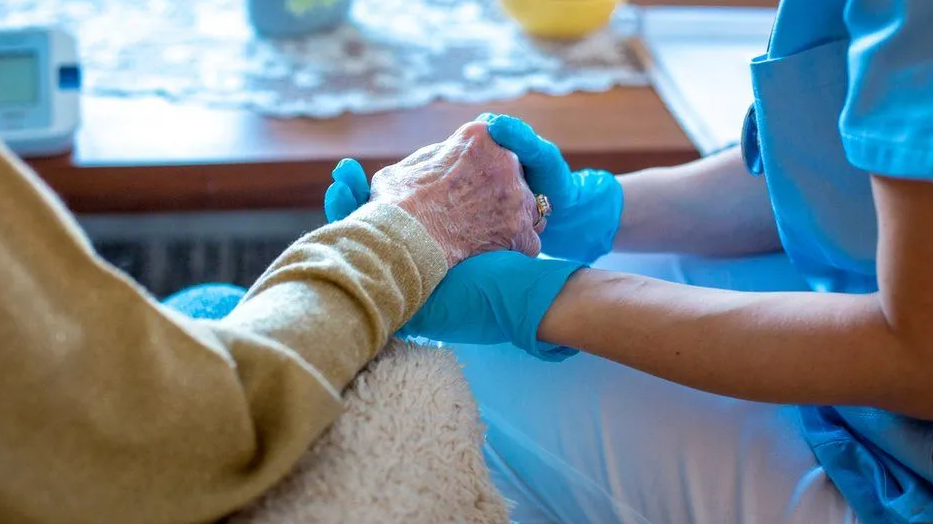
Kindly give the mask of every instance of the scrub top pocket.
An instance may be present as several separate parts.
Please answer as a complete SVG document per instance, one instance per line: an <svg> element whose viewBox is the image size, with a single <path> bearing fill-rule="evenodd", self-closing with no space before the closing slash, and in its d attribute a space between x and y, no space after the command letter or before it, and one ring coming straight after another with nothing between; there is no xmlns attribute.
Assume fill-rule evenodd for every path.
<svg viewBox="0 0 933 524"><path fill-rule="evenodd" d="M847 92L847 40L836 40L784 58L757 57L751 65L758 139L758 149L782 240L786 251L814 289L820 291L871 292L876 290L875 259L877 228L869 174L852 166L846 159L838 127Z"/></svg>

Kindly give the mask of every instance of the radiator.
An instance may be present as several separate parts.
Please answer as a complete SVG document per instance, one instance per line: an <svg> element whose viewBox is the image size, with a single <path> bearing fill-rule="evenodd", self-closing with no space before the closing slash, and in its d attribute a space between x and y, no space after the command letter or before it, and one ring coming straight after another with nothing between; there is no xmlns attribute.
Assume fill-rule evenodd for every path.
<svg viewBox="0 0 933 524"><path fill-rule="evenodd" d="M226 282L248 287L285 248L304 233L320 226L325 220L320 212L243 212L231 213L81 216L79 220L101 256L160 298L191 285L208 282Z"/></svg>

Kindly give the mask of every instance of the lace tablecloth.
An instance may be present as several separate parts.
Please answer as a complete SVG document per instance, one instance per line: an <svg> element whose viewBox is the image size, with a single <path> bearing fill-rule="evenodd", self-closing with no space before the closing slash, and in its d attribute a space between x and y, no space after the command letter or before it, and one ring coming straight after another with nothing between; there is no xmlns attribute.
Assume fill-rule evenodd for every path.
<svg viewBox="0 0 933 524"><path fill-rule="evenodd" d="M274 42L256 39L246 21L244 0L0 0L0 24L7 26L58 23L72 30L79 37L87 93L112 96L157 95L179 101L248 108L276 116L332 117L344 112L365 113L420 106L437 99L475 103L512 98L533 90L554 95L577 91L602 91L616 85L644 84L645 78L626 41L636 28L634 12L620 7L609 27L580 41L565 43L539 41L526 36L502 12L496 0L355 0L350 21L337 31L294 41Z"/></svg>

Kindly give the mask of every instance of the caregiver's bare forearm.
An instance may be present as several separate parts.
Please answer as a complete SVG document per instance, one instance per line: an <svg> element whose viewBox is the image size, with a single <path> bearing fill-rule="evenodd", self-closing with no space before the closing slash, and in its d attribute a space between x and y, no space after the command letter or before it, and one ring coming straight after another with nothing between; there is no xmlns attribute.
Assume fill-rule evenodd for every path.
<svg viewBox="0 0 933 524"><path fill-rule="evenodd" d="M731 256L775 251L781 249L764 178L751 176L746 172L738 147L716 155L686 164L668 168L656 168L618 177L625 193L625 204L614 246L616 251L675 252L717 256Z"/></svg>
<svg viewBox="0 0 933 524"><path fill-rule="evenodd" d="M578 272L568 283L539 326L539 339L577 348L691 387L750 400L781 403L859 405L877 406L921 418L933 419L933 381L929 380L933 359L907 344L890 329L877 296L806 293L744 293L693 287L628 274L586 270Z"/></svg>

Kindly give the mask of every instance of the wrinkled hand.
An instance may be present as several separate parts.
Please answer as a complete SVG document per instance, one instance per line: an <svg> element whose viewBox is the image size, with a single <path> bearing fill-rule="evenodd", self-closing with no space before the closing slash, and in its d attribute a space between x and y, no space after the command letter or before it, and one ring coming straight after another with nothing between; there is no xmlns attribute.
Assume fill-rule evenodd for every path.
<svg viewBox="0 0 933 524"><path fill-rule="evenodd" d="M560 260L539 260L512 251L496 251L469 258L452 268L422 308L399 332L399 336L420 336L452 343L492 344L510 342L543 360L559 361L576 354L576 350L536 341L538 325L569 277L584 264ZM332 184L325 195L325 212L330 222L342 220L369 200L369 191L364 170L355 160L343 160L334 170Z"/></svg>
<svg viewBox="0 0 933 524"><path fill-rule="evenodd" d="M590 262L610 252L618 229L623 205L622 187L612 174L605 171L588 169L572 173L557 146L537 135L529 125L514 117L487 113L480 116L477 120L487 122L489 134L495 142L516 154L523 168L526 180L533 192L544 194L549 198L554 208L546 230L541 233L542 250L547 254L558 257Z"/></svg>
<svg viewBox="0 0 933 524"><path fill-rule="evenodd" d="M398 205L423 224L429 233L445 251L450 268L471 255L496 250L513 250L535 257L540 251L540 240L538 236L544 224L535 225L538 215L533 196L523 178L520 166L514 154L499 146L490 138L484 122L473 122L463 126L444 142L425 147L398 163L380 170L373 178L371 201Z"/></svg>

